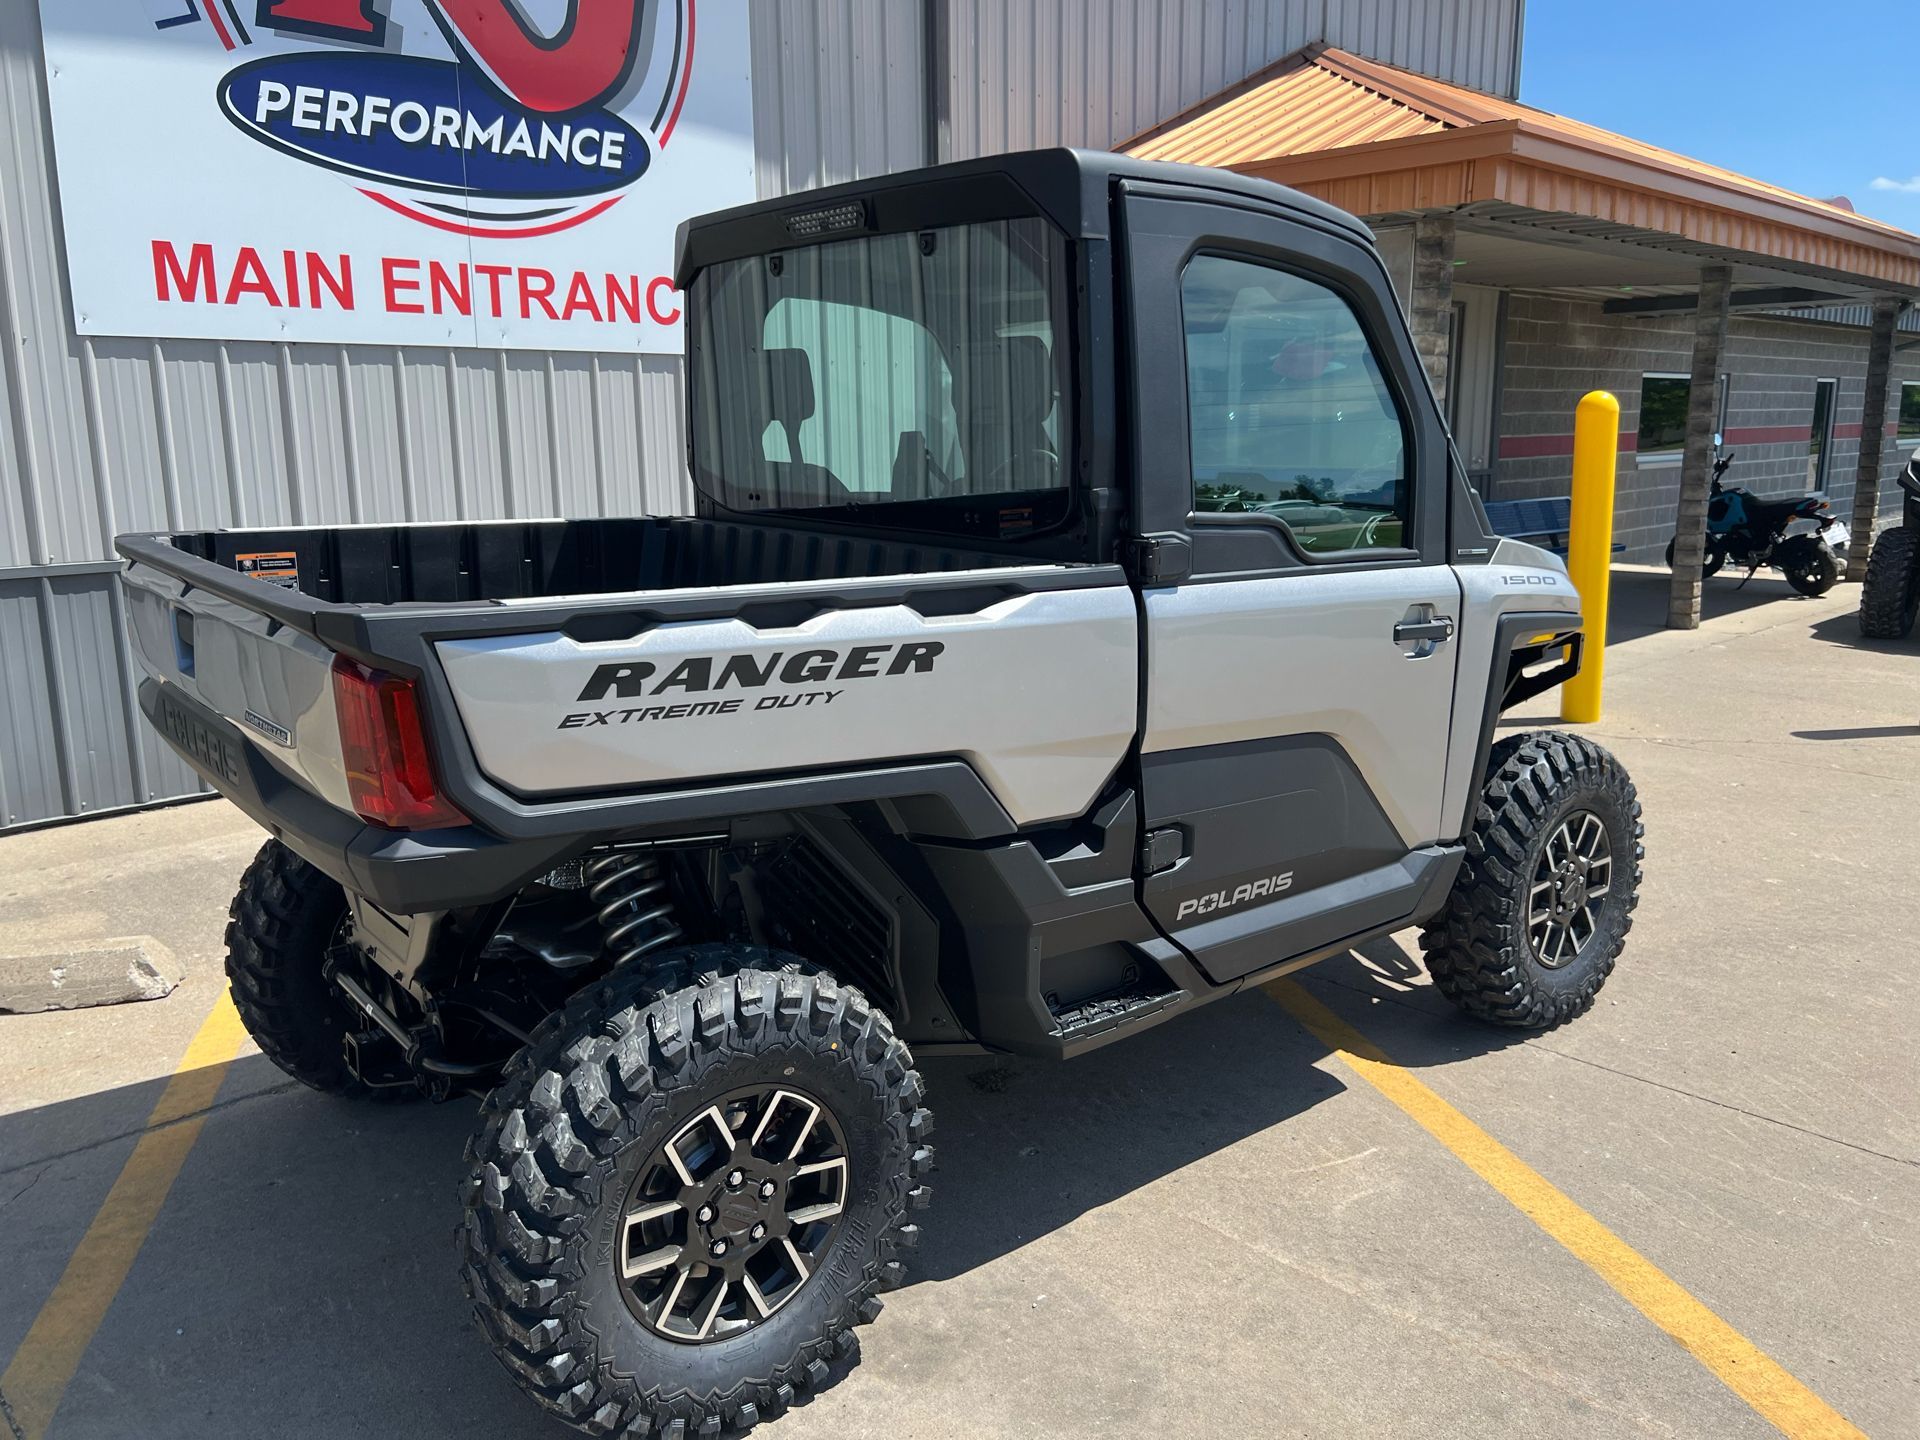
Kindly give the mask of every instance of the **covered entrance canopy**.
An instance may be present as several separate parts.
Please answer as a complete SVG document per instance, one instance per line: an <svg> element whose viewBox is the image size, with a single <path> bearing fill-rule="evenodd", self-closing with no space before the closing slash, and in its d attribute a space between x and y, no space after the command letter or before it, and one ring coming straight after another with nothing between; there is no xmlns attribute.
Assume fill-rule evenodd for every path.
<svg viewBox="0 0 1920 1440"><path fill-rule="evenodd" d="M1700 572L1685 561L1702 543L1722 344L1729 311L1870 307L1873 316L1855 506L1855 565L1863 564L1875 514L1892 342L1899 309L1920 291L1920 237L1858 215L1844 202L1815 199L1558 115L1314 45L1136 137L1120 148L1138 157L1219 166L1299 188L1363 217L1383 232L1402 226L1412 245L1396 269L1419 347L1438 393L1448 395L1455 319L1454 280L1584 298L1617 317L1689 310L1696 315L1691 389L1682 483L1673 624L1697 624Z"/></svg>

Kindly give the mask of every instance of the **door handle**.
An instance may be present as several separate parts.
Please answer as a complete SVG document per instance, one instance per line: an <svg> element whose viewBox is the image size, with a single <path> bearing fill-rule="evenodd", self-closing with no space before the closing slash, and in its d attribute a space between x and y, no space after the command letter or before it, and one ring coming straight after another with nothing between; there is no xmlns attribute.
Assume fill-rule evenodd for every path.
<svg viewBox="0 0 1920 1440"><path fill-rule="evenodd" d="M1450 617L1441 616L1429 620L1415 621L1403 621L1394 625L1393 638L1396 644L1405 645L1419 643L1430 643L1435 645L1450 640L1454 633L1454 620Z"/></svg>

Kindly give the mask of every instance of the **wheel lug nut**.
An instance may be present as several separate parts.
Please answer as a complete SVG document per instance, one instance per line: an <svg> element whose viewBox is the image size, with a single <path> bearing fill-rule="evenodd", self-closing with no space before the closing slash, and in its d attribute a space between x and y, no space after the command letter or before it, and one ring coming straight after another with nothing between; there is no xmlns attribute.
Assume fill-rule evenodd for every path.
<svg viewBox="0 0 1920 1440"><path fill-rule="evenodd" d="M728 1174L726 1182L730 1188L737 1188L743 1183L744 1175L740 1169L734 1169Z"/></svg>
<svg viewBox="0 0 1920 1440"><path fill-rule="evenodd" d="M723 1239L715 1239L710 1246L710 1254L716 1258L722 1257L726 1252L728 1248L727 1242Z"/></svg>
<svg viewBox="0 0 1920 1440"><path fill-rule="evenodd" d="M766 1233L766 1226L762 1223L756 1223L752 1228L750 1232L750 1239L757 1241L763 1239Z"/></svg>
<svg viewBox="0 0 1920 1440"><path fill-rule="evenodd" d="M776 1187L773 1181L769 1180L763 1182L759 1188L759 1194L762 1199L770 1198L774 1195Z"/></svg>
<svg viewBox="0 0 1920 1440"><path fill-rule="evenodd" d="M696 1218L699 1223L705 1224L711 1222L714 1216L714 1211L711 1205L703 1205L696 1214Z"/></svg>

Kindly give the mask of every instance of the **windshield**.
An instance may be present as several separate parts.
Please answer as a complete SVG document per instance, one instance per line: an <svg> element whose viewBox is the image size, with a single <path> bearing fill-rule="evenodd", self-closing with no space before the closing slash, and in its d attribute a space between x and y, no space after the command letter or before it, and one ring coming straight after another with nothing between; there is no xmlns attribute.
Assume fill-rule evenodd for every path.
<svg viewBox="0 0 1920 1440"><path fill-rule="evenodd" d="M1015 219L845 240L723 263L704 270L694 282L691 347L695 482L706 496L730 510L802 512L830 518L860 506L860 522L1011 539L1047 528L1067 515L1071 426L1065 368L1069 284L1063 239L1040 219Z"/></svg>

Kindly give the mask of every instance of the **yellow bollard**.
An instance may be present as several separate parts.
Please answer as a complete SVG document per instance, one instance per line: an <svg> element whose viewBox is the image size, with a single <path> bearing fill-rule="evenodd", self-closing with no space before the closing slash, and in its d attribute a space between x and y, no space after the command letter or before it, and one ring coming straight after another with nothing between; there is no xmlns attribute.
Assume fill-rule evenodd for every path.
<svg viewBox="0 0 1920 1440"><path fill-rule="evenodd" d="M1600 720L1607 630L1616 471L1619 436L1619 403L1611 393L1595 390L1582 398L1576 410L1567 569L1581 597L1585 641L1581 670L1562 687L1562 720L1569 723L1591 723Z"/></svg>

